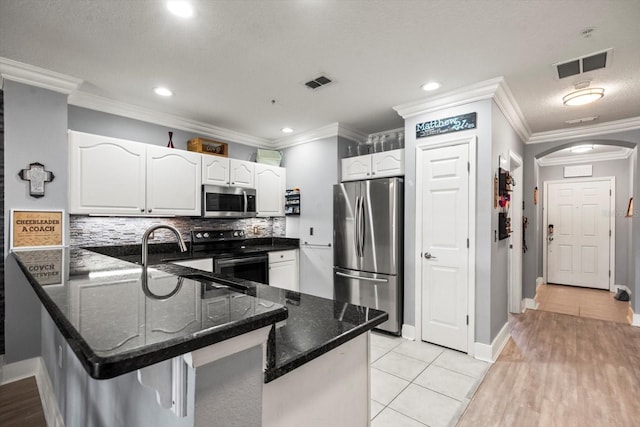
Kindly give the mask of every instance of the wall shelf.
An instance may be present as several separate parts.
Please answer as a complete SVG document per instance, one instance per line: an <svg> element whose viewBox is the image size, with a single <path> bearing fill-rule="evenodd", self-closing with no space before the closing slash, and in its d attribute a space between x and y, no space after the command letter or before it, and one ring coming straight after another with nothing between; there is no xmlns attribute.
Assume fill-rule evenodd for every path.
<svg viewBox="0 0 640 427"><path fill-rule="evenodd" d="M300 216L300 193L299 189L287 189L285 193L285 215L290 216Z"/></svg>

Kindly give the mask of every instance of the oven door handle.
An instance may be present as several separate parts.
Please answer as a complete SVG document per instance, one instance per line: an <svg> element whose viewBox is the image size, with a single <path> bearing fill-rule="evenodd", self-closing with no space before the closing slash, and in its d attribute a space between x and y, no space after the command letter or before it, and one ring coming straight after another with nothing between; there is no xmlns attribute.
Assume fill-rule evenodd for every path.
<svg viewBox="0 0 640 427"><path fill-rule="evenodd" d="M223 267L235 265L240 265L268 261L268 256L264 255L252 257L234 258L230 258L214 259L214 264L219 267Z"/></svg>

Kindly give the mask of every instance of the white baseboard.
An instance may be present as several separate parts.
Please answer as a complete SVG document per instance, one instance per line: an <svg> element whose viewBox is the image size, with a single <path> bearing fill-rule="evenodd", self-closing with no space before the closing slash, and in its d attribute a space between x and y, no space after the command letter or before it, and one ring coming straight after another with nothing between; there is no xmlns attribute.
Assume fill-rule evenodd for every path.
<svg viewBox="0 0 640 427"><path fill-rule="evenodd" d="M492 363L496 361L511 335L510 334L507 321L490 345L476 342L475 345L475 353L474 358Z"/></svg>
<svg viewBox="0 0 640 427"><path fill-rule="evenodd" d="M36 377L38 370L38 358L33 358L5 365L2 368L2 378L0 378L0 384L5 384L9 383L33 376Z"/></svg>
<svg viewBox="0 0 640 427"><path fill-rule="evenodd" d="M410 340L415 341L416 337L415 336L415 326L406 324L402 324L402 330L401 334L403 338Z"/></svg>
<svg viewBox="0 0 640 427"><path fill-rule="evenodd" d="M634 313L632 308L633 307L629 306L629 312L631 323L631 325L636 327L640 327L640 314L638 314Z"/></svg>
<svg viewBox="0 0 640 427"><path fill-rule="evenodd" d="M0 384L5 384L31 377L35 377L46 421L48 427L64 427L64 422L59 409L51 381L46 367L41 357L37 357L9 364L2 367L2 378L0 378Z"/></svg>
<svg viewBox="0 0 640 427"><path fill-rule="evenodd" d="M541 285L545 283L544 278L542 277L537 277L536 280L536 288Z"/></svg>
<svg viewBox="0 0 640 427"><path fill-rule="evenodd" d="M527 298L523 299L523 314L527 309L537 310L538 306L538 303L532 298Z"/></svg>

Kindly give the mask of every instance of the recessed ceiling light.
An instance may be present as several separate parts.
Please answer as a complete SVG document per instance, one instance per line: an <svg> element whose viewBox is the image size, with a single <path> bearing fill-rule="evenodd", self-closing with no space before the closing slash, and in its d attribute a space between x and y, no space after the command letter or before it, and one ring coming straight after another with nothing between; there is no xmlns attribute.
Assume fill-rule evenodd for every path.
<svg viewBox="0 0 640 427"><path fill-rule="evenodd" d="M421 87L422 90L427 91L432 91L437 89L440 88L440 84L436 82L430 82L423 84Z"/></svg>
<svg viewBox="0 0 640 427"><path fill-rule="evenodd" d="M586 145L582 145L571 147L570 150L573 153L584 153L593 150L594 146L592 144L588 144Z"/></svg>
<svg viewBox="0 0 640 427"><path fill-rule="evenodd" d="M158 87L154 88L154 91L157 95L165 97L169 97L173 95L173 93L170 89L163 87Z"/></svg>
<svg viewBox="0 0 640 427"><path fill-rule="evenodd" d="M167 7L170 12L179 17L188 18L193 16L193 9L191 5L188 1L180 0L172 0L167 2Z"/></svg>
<svg viewBox="0 0 640 427"><path fill-rule="evenodd" d="M283 128L280 130L284 133L292 133L293 131L293 129L288 127L284 127L286 128Z"/></svg>
<svg viewBox="0 0 640 427"><path fill-rule="evenodd" d="M588 88L586 89L578 90L570 93L563 97L563 104L569 106L577 106L586 104L594 102L600 99L604 96L604 88Z"/></svg>

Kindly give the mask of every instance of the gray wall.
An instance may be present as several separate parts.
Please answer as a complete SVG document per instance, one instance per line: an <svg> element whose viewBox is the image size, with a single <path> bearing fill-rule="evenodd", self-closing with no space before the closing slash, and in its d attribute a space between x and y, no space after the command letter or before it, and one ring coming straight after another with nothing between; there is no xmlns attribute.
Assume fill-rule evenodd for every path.
<svg viewBox="0 0 640 427"><path fill-rule="evenodd" d="M430 138L415 139L415 127L417 123L473 112L477 112L477 130L452 133L451 138L461 138L473 135L477 135L476 177L477 181L476 196L476 234L475 239L476 261L475 268L476 280L475 311L475 341L489 344L492 338L491 329L491 260L493 235L492 230L492 185L494 165L497 160L492 161L492 134L491 127L493 103L489 99L417 116L405 121L405 253L404 271L405 275L404 324L415 325L415 278L416 261L420 248L419 238L415 235L416 221L416 144L429 143Z"/></svg>
<svg viewBox="0 0 640 427"><path fill-rule="evenodd" d="M286 216L286 237L299 238L301 243L300 258L301 292L328 298L333 297L333 252L331 247L327 246L333 239L333 186L338 181L338 137L329 137L284 149L284 165L287 171L287 188L299 187L301 194L301 216ZM305 241L315 246L304 246ZM312 226L314 230L313 235L309 234Z"/></svg>
<svg viewBox="0 0 640 427"><path fill-rule="evenodd" d="M542 276L542 246L540 229L542 221L542 202L541 198L536 206L530 201L535 187L542 188L541 182L536 173L536 159L557 150L573 145L588 143L619 145L637 149L640 139L640 129L631 131L627 131L601 136L596 139L575 138L566 140L535 144L529 144L525 146L524 172L525 216L529 217L530 225L527 230L527 242L530 250L525 254L523 266L523 297L530 298L535 297L535 279ZM632 306L636 312L640 306L640 286L638 282L640 278L640 216L636 207L636 212L628 225L631 239L631 247L627 277L628 285L632 293ZM635 155L633 163L632 179L634 199L638 200L640 185L638 181L639 156Z"/></svg>
<svg viewBox="0 0 640 427"><path fill-rule="evenodd" d="M490 342L494 339L508 320L508 299L509 245L512 239L496 240L495 235L498 229L498 210L493 207L493 187L491 187L490 194L491 237L492 241L491 248L491 278L489 284L491 288L489 301L490 307ZM506 164L502 166L508 169L509 161L509 153L513 152L523 159L524 144L495 103L492 103L492 132L491 183L493 183L493 177L498 173L499 163L499 156L506 160ZM522 183L516 182L514 189L521 190ZM479 186L487 186L486 181L478 181ZM511 206L510 210L521 209L521 206ZM513 236L513 238L520 238L520 236Z"/></svg>
<svg viewBox="0 0 640 427"><path fill-rule="evenodd" d="M67 211L67 99L66 95L5 80L4 85L5 131L5 237L5 254L7 253L10 218L10 209L59 209ZM12 257L7 257L5 266L6 318L5 328L6 340L6 361L10 363L40 355L40 302ZM28 183L17 176L18 172L33 162L39 162L56 175L53 182L45 184L45 196L38 199L29 196Z"/></svg>
<svg viewBox="0 0 640 427"><path fill-rule="evenodd" d="M627 285L628 281L628 266L631 255L629 251L630 223L630 219L625 217L628 201L631 196L630 189L630 179L631 171L629 167L629 159L620 160L604 161L582 163L592 165L593 177L615 177L615 190L616 194L615 207L615 252L616 256L614 269L615 273L615 284ZM547 181L566 179L563 177L564 165L556 165L554 166L540 166L540 181L543 185L540 188L540 200L542 201L544 197L544 182ZM542 228L537 239L542 242Z"/></svg>

